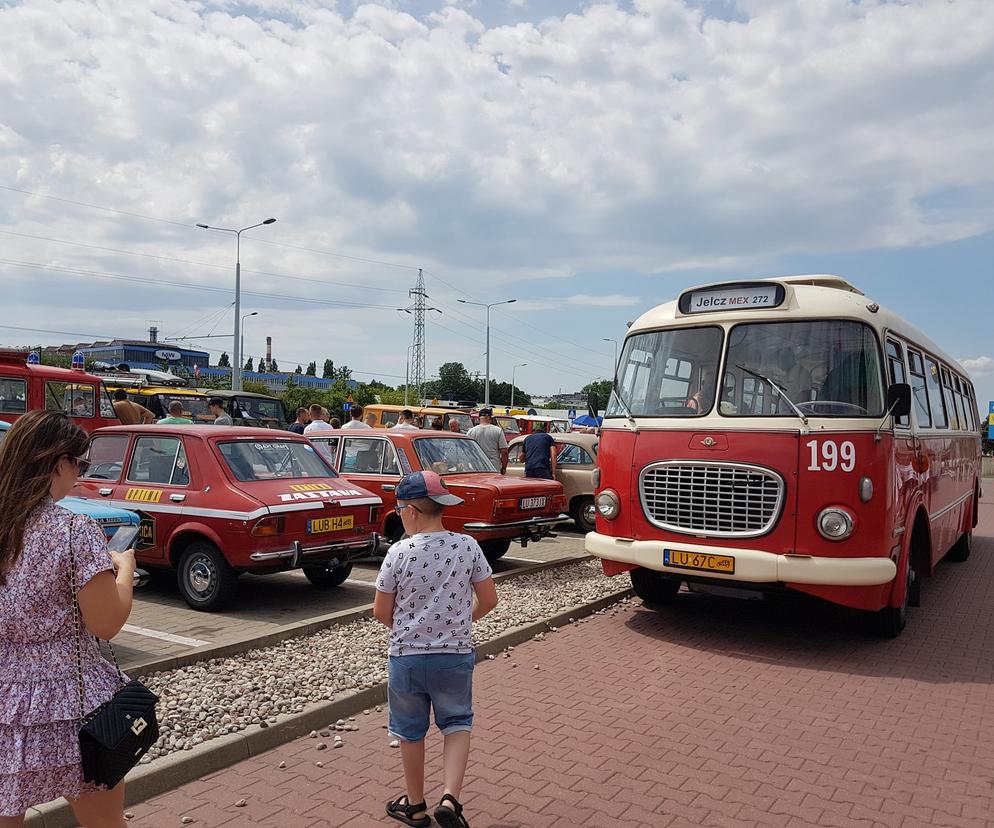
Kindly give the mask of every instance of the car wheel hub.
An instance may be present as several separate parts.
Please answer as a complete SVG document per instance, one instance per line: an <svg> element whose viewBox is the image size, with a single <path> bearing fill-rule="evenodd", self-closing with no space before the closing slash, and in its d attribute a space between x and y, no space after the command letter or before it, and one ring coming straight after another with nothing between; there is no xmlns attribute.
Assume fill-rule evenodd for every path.
<svg viewBox="0 0 994 828"><path fill-rule="evenodd" d="M212 592L214 579L214 571L209 561L203 558L194 560L189 568L188 581L191 588L198 596L206 597Z"/></svg>

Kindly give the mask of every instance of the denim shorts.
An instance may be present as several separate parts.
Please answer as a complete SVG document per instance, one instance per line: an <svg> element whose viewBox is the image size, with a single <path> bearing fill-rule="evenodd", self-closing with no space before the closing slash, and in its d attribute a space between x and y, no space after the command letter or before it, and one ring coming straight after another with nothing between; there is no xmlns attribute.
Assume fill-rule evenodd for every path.
<svg viewBox="0 0 994 828"><path fill-rule="evenodd" d="M460 731L471 731L473 718L472 701L472 680L475 663L475 654L433 653L389 657L388 682L389 733L400 740L411 742L421 741L426 735L430 724L430 710L434 710L435 724L444 735Z"/></svg>

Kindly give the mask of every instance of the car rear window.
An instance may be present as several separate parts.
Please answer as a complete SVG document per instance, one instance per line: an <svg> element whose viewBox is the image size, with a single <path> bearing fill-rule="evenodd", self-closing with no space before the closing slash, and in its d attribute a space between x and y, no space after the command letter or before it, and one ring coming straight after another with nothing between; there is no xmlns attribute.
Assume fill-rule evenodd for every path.
<svg viewBox="0 0 994 828"><path fill-rule="evenodd" d="M441 475L457 473L482 472L495 472L493 466L478 444L473 440L454 436L450 437L417 438L413 441L415 450L423 469L434 471Z"/></svg>
<svg viewBox="0 0 994 828"><path fill-rule="evenodd" d="M285 441L236 441L219 443L219 449L226 464L237 480L244 482L271 480L300 479L318 477L338 477L332 467L318 455L313 446L308 443Z"/></svg>

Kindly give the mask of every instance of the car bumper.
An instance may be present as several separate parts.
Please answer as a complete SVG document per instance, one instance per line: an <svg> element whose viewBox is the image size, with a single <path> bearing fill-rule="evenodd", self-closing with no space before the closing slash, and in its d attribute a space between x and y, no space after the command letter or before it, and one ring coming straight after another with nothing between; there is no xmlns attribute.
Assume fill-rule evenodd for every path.
<svg viewBox="0 0 994 828"><path fill-rule="evenodd" d="M319 556L336 557L343 562L369 554L374 554L379 545L380 537L377 533L373 533L367 538L339 542L304 548L298 540L289 549L250 553L250 559L256 563L289 561L292 567L301 566L303 561Z"/></svg>
<svg viewBox="0 0 994 828"><path fill-rule="evenodd" d="M548 527L572 520L567 514L561 514L557 516L544 516L505 522L475 522L465 524L464 529L470 532L483 532Z"/></svg>
<svg viewBox="0 0 994 828"><path fill-rule="evenodd" d="M770 553L761 550L718 547L657 541L638 541L614 537L593 532L586 534L585 547L587 552L600 558L612 561L631 564L680 577L708 578L717 581L756 583L786 583L839 586L872 586L890 583L896 577L896 564L887 557L835 558ZM713 555L727 555L735 558L735 573L731 574L663 565L663 549L694 552Z"/></svg>

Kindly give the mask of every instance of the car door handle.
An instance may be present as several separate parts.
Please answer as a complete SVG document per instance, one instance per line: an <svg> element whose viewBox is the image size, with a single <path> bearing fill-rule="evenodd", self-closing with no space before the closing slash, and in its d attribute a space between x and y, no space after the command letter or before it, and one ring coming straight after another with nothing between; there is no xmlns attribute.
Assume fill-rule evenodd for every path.
<svg viewBox="0 0 994 828"><path fill-rule="evenodd" d="M185 501L187 495L183 494L170 494L170 500L177 503Z"/></svg>
<svg viewBox="0 0 994 828"><path fill-rule="evenodd" d="M382 486L382 490L385 492L391 492L395 490L396 486L392 484L386 484Z"/></svg>
<svg viewBox="0 0 994 828"><path fill-rule="evenodd" d="M102 488L97 491L102 496L109 496L114 493L112 488Z"/></svg>

